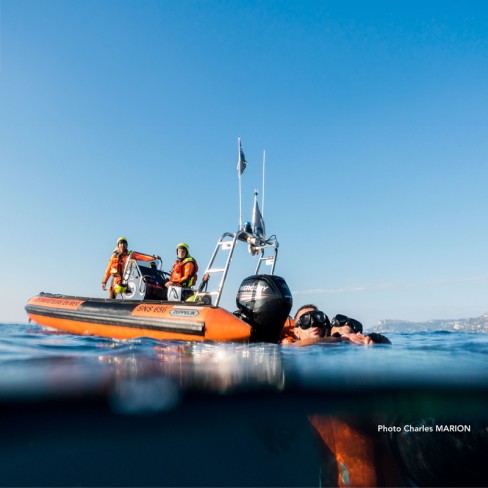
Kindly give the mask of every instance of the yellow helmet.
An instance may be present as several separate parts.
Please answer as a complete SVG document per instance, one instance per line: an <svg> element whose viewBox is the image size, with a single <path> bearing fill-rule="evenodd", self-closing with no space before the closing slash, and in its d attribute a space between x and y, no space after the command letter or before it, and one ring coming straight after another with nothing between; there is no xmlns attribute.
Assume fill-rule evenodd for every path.
<svg viewBox="0 0 488 488"><path fill-rule="evenodd" d="M123 237L119 237L117 241L117 245L121 242L126 242L124 243L128 244L127 238Z"/></svg>
<svg viewBox="0 0 488 488"><path fill-rule="evenodd" d="M114 286L114 290L116 294L121 294L127 291L127 286L119 284L118 284Z"/></svg>
<svg viewBox="0 0 488 488"><path fill-rule="evenodd" d="M189 254L189 248L188 244L187 244L183 242L182 242L177 245L176 250L181 249L179 248L185 249Z"/></svg>

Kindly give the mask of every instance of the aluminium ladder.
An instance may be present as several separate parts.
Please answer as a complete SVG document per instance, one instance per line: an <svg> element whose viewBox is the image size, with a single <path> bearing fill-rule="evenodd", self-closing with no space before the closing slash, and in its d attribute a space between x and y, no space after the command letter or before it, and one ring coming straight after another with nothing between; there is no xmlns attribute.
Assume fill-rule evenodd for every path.
<svg viewBox="0 0 488 488"><path fill-rule="evenodd" d="M198 302L198 298L209 297L216 297L213 305L217 307L219 304L225 282L236 245L238 241L243 242L247 244L251 255L260 254L255 272L255 274L259 274L262 263L272 266L270 275L274 274L279 244L274 236L266 240L249 233L242 231L234 233L225 232L218 241L215 249L203 277L207 276L207 282L211 275L217 274L221 274L221 278L217 289L210 291L203 291L203 281L199 289L195 294L194 300ZM223 267L217 267L213 265L220 251L229 253ZM267 256L265 251L269 249L273 250L273 254Z"/></svg>

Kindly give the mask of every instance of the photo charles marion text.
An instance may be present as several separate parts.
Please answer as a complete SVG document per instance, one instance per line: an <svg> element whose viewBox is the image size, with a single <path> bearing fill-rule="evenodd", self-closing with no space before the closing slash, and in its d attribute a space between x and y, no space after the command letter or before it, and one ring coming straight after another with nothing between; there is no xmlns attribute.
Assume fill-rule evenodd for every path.
<svg viewBox="0 0 488 488"><path fill-rule="evenodd" d="M427 425L415 425L407 424L402 426L398 426L379 424L378 427L378 432L388 433L413 432L411 433L418 432L416 433L423 432L427 433L442 432L471 432L471 425L455 424Z"/></svg>

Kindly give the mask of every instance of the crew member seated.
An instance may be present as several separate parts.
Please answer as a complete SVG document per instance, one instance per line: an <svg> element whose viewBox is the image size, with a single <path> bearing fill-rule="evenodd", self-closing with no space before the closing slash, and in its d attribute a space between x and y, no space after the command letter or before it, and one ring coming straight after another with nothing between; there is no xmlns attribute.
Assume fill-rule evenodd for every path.
<svg viewBox="0 0 488 488"><path fill-rule="evenodd" d="M189 245L183 242L176 246L177 258L173 266L169 280L165 285L168 289L168 300L177 301L183 301L193 294L192 286L196 283L197 279L198 266L196 260L189 254Z"/></svg>

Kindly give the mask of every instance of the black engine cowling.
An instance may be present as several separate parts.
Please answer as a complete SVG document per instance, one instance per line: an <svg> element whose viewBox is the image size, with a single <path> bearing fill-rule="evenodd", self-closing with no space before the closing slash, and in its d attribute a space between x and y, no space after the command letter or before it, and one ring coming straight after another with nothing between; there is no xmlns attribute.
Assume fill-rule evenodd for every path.
<svg viewBox="0 0 488 488"><path fill-rule="evenodd" d="M291 292L285 280L279 276L271 275L254 275L244 279L239 288L236 299L238 310L237 314L243 320L251 325L251 341L279 342L282 329L292 307L293 300Z"/></svg>

